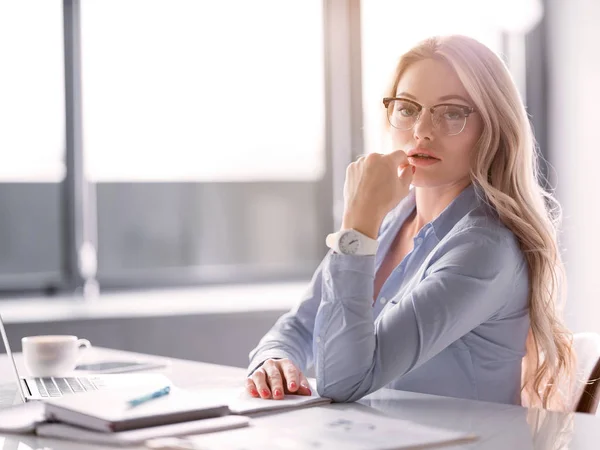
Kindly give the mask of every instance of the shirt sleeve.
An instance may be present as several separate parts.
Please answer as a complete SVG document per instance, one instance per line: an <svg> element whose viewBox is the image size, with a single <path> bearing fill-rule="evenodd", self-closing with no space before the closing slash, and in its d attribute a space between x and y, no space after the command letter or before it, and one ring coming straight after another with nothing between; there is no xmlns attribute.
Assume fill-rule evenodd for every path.
<svg viewBox="0 0 600 450"><path fill-rule="evenodd" d="M322 283L322 271L327 255L313 275L307 291L299 303L294 309L280 317L276 323L260 341L257 346L250 352L249 359L248 375L250 375L268 359L288 358L304 373L313 363L312 345L314 324L317 311L321 299Z"/></svg>
<svg viewBox="0 0 600 450"><path fill-rule="evenodd" d="M451 237L436 249L425 276L411 291L392 298L386 310L374 322L372 312L373 284L375 275L374 259L370 257L339 255L331 255L323 269L322 299L315 322L313 349L315 360L318 394L339 401L355 401L414 369L490 318L506 305L512 294L516 272L523 260L512 234L478 228L464 230Z"/></svg>
<svg viewBox="0 0 600 450"><path fill-rule="evenodd" d="M249 360L248 375L250 375L268 359L274 359L289 358L303 372L313 365L313 335L315 320L318 308L321 301L323 268L328 262L329 257L334 253L330 250L315 272L306 293L301 300L296 308L282 316L249 354ZM385 233L395 218L395 210L392 210L384 219L379 231L379 237ZM368 257L372 259L374 265L374 257Z"/></svg>

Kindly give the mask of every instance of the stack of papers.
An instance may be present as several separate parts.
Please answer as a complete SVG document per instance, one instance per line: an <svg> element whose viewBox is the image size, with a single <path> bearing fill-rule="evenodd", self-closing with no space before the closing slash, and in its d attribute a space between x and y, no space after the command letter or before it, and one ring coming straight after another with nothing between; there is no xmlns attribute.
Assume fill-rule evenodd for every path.
<svg viewBox="0 0 600 450"><path fill-rule="evenodd" d="M117 445L127 445L140 444L150 439L171 436L183 436L191 434L198 435L202 433L208 433L249 426L249 418L242 416L224 416L221 417L192 421L119 432L109 433L96 431L59 423L49 423L37 425L36 435L93 443Z"/></svg>

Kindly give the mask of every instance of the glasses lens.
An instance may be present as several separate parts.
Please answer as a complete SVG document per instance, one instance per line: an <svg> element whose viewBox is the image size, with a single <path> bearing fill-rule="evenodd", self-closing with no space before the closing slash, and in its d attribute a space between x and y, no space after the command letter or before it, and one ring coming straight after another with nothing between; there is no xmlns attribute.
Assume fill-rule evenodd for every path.
<svg viewBox="0 0 600 450"><path fill-rule="evenodd" d="M463 109L457 106L439 106L434 110L433 119L433 125L440 130L441 133L448 135L455 135L460 133L465 127L467 115Z"/></svg>
<svg viewBox="0 0 600 450"><path fill-rule="evenodd" d="M408 130L412 128L418 119L420 110L415 104L401 100L393 100L388 104L387 112L389 123L395 128L402 130Z"/></svg>

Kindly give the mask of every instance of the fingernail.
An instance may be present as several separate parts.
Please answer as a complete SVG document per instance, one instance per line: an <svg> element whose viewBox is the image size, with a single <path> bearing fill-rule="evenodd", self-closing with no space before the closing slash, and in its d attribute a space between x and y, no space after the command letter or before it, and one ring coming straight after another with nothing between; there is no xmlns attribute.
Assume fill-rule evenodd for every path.
<svg viewBox="0 0 600 450"><path fill-rule="evenodd" d="M251 391L251 395L253 396L257 396L259 395L257 390L253 389Z"/></svg>
<svg viewBox="0 0 600 450"><path fill-rule="evenodd" d="M414 166L412 166L412 173L414 174L416 170L416 167Z"/></svg>
<svg viewBox="0 0 600 450"><path fill-rule="evenodd" d="M290 382L289 387L291 390L295 390L297 387L296 383L294 382Z"/></svg>
<svg viewBox="0 0 600 450"><path fill-rule="evenodd" d="M278 397L282 395L281 391L278 389L277 388L274 392L274 396L277 397Z"/></svg>
<svg viewBox="0 0 600 450"><path fill-rule="evenodd" d="M268 397L269 395L269 391L267 389L263 389L261 392L262 396L264 397Z"/></svg>

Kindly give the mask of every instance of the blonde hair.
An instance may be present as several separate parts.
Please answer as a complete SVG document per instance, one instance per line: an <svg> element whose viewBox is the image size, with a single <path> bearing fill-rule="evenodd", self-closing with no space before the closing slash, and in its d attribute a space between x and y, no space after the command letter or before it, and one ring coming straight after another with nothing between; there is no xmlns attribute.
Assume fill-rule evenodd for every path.
<svg viewBox="0 0 600 450"><path fill-rule="evenodd" d="M474 150L471 168L471 180L482 189L486 202L492 206L501 220L515 235L527 261L529 272L529 303L530 328L526 344L526 354L523 359L521 393L522 403L527 406L564 410L567 404L566 394L573 373L574 355L572 348L572 335L561 320L560 309L564 285L564 270L559 250L557 232L560 219L560 206L551 194L546 191L539 183L538 153L532 130L521 98L508 70L500 58L484 45L469 37L453 35L427 39L403 55L398 64L387 96L394 97L401 76L412 63L425 59L435 59L447 63L455 72L473 101L483 123L483 130Z"/></svg>
<svg viewBox="0 0 600 450"><path fill-rule="evenodd" d="M559 414L544 409L534 408L530 408L525 411L526 421L530 428L532 439L532 450L569 450L574 431L575 413Z"/></svg>

